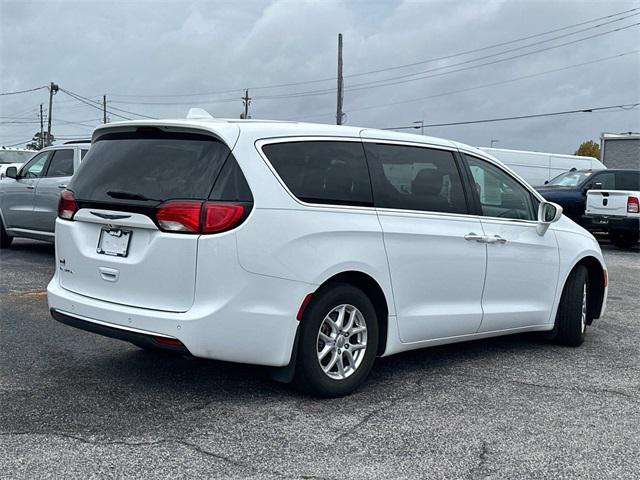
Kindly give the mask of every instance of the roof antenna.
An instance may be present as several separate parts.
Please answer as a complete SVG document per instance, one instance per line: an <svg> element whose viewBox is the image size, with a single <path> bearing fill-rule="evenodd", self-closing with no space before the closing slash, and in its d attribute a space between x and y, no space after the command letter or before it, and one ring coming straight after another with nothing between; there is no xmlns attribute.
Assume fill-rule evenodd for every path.
<svg viewBox="0 0 640 480"><path fill-rule="evenodd" d="M201 108L190 108L188 112L186 117L187 119L198 120L212 120L215 118L205 110Z"/></svg>

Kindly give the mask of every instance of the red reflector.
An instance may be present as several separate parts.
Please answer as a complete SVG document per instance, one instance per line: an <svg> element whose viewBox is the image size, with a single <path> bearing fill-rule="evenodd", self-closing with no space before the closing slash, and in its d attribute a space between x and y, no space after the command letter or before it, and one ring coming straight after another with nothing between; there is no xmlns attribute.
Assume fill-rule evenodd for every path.
<svg viewBox="0 0 640 480"><path fill-rule="evenodd" d="M225 231L237 225L244 215L244 206L240 204L236 204L212 202L208 202L204 204L204 212L203 216L204 222L202 233L215 233Z"/></svg>
<svg viewBox="0 0 640 480"><path fill-rule="evenodd" d="M638 198L636 197L629 196L628 198L627 207L627 212L630 213L640 213L640 203Z"/></svg>
<svg viewBox="0 0 640 480"><path fill-rule="evenodd" d="M156 343L167 346L178 347L184 347L183 343L179 341L180 340L174 338L160 337L152 337L152 340Z"/></svg>
<svg viewBox="0 0 640 480"><path fill-rule="evenodd" d="M303 315L305 310L309 303L312 297L312 293L308 294L307 294L303 300L301 305L296 316L296 318L298 321L302 320Z"/></svg>
<svg viewBox="0 0 640 480"><path fill-rule="evenodd" d="M58 209L58 217L64 219L68 220L72 220L74 215L78 209L78 207L72 192L68 190L63 190L59 198Z"/></svg>
<svg viewBox="0 0 640 480"><path fill-rule="evenodd" d="M168 201L159 206L156 214L156 218L160 227L163 231L196 233L200 233L200 219L202 202L198 201Z"/></svg>

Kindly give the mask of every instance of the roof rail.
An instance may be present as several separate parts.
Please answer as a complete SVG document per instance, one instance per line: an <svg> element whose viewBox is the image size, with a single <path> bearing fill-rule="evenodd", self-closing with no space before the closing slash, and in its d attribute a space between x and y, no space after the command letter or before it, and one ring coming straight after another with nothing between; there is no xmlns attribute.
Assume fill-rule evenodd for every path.
<svg viewBox="0 0 640 480"><path fill-rule="evenodd" d="M63 145L71 144L84 143L91 143L91 140L89 139L79 139L77 140L72 140L64 142Z"/></svg>

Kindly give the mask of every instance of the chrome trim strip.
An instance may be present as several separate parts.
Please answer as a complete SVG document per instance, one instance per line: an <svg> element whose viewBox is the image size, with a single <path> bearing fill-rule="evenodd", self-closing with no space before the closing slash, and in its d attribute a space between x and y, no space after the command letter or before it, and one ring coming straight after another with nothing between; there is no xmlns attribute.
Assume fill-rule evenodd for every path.
<svg viewBox="0 0 640 480"><path fill-rule="evenodd" d="M20 232L33 234L38 235L44 235L53 237L56 235L53 233L47 232L34 230L18 228L6 228L7 232L11 231L12 232Z"/></svg>

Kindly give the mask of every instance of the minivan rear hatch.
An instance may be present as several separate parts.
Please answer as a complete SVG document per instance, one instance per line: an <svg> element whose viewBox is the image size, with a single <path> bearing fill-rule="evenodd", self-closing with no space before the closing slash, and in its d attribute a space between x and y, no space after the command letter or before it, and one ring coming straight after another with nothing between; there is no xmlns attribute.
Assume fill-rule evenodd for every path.
<svg viewBox="0 0 640 480"><path fill-rule="evenodd" d="M184 205L191 206L207 199L221 170L230 154L228 145L210 133L151 127L133 127L127 131L106 131L97 137L69 187L78 209L71 221L59 220L56 229L56 243L60 283L63 288L88 297L124 305L167 311L184 312L192 306L194 299L199 232L173 231L175 223L171 218L162 223L158 214L166 205L174 205L172 215L179 220Z"/></svg>

